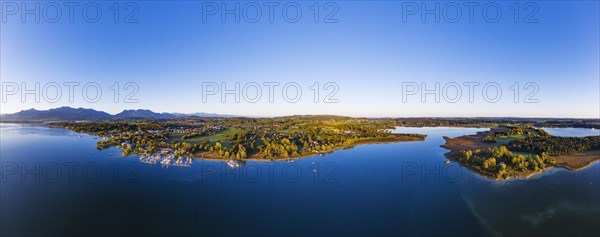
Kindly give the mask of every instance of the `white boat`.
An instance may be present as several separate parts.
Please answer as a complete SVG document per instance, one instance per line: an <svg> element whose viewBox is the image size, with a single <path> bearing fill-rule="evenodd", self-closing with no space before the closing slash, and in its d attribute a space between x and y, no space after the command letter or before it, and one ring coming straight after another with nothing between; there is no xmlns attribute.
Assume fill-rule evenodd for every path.
<svg viewBox="0 0 600 237"><path fill-rule="evenodd" d="M170 162L173 157L171 156L167 156L169 157L165 157L160 163L164 165L170 165Z"/></svg>
<svg viewBox="0 0 600 237"><path fill-rule="evenodd" d="M449 165L450 163L450 161L448 160L447 161L446 160L444 164L446 165Z"/></svg>
<svg viewBox="0 0 600 237"><path fill-rule="evenodd" d="M239 162L238 162L234 160L229 160L225 163L228 163L226 164L232 168L239 168L240 166Z"/></svg>

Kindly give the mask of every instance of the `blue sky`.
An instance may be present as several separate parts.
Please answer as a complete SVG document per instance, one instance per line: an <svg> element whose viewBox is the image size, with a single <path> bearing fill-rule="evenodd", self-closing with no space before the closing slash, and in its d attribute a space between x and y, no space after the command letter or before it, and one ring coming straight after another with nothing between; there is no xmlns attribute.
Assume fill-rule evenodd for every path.
<svg viewBox="0 0 600 237"><path fill-rule="evenodd" d="M126 109L145 108L160 112L205 112L254 116L275 116L297 114L330 114L377 117L463 116L575 117L600 118L600 26L599 1L559 1L519 2L519 18L515 23L515 1L497 1L502 16L494 23L494 8L484 1L474 7L472 23L464 2L434 2L384 1L338 1L326 8L327 2L319 1L319 23L314 23L315 1L297 1L288 6L288 18L283 17L283 6L291 2L277 2L271 23L264 2L256 2L263 12L255 24L244 20L255 16L255 3L245 1L235 2L163 1L137 2L136 23L124 23L123 19L135 8L125 8L127 2L119 2L118 22L114 23L114 1L95 1L103 12L96 23L89 23L84 16L94 18L94 8L89 5L86 14L82 13L85 1L74 7L73 23L68 20L68 8L58 1L62 14L57 22L52 22L56 6L44 1L3 2L0 32L0 78L3 83L1 113L11 113L30 108L45 109L62 106L93 108L113 113ZM255 104L242 99L236 104L233 95L226 95L226 102L221 101L220 94L203 96L203 84L214 83L234 88L236 82L245 85L261 85L262 96ZM403 102L403 85L415 84L433 89L439 82L441 94L444 86L461 85L462 96L454 104L442 98L438 104L432 95L426 95L426 101L421 101L420 94L410 95ZM31 94L21 100L22 85L34 88L36 83L40 84L40 94L44 97L43 86L79 81L80 86L75 88L73 102L68 100L68 87L61 87L62 96L55 102L42 99L37 103ZM102 97L94 103L85 100L81 87L88 83L97 83L102 90ZM286 83L298 83L303 95L294 104L285 100L282 89ZM495 97L495 93L483 95L482 86L494 82L502 89L502 96L494 103L485 100ZM227 15L223 24L220 13L224 6L232 10L236 3L240 3L240 22L235 22L235 15ZM122 87L128 82L137 84L136 103L123 103L124 96L132 91ZM439 23L431 13L422 22L421 7L433 9L440 3ZM35 14L26 15L22 23L22 8L35 9L36 2L40 4L40 23L36 22ZM337 103L323 103L324 97L333 91L333 87L324 88L325 83L334 83L338 90L330 99L337 99ZM463 83L478 82L472 104L467 98L468 89ZM266 82L276 82L274 101L270 102L267 95L269 88L262 85ZM461 7L462 14L455 23L448 19L455 16L454 3ZM295 23L285 21L294 18L294 6L300 6L302 14ZM114 92L110 88L115 82L120 86L118 102L114 102ZM319 83L319 102L315 104L312 84ZM7 93L8 84L18 86L19 92ZM514 98L514 83L519 83L518 103ZM419 8L415 14L407 14L414 2ZM524 103L525 97L536 89L536 93L530 98L532 103ZM209 6L217 6L216 14L210 14ZM322 22L332 12L331 23ZM448 97L454 97L454 89L450 87ZM254 98L254 87L248 96ZM483 6L488 6L487 16ZM532 87L524 88L530 82Z"/></svg>

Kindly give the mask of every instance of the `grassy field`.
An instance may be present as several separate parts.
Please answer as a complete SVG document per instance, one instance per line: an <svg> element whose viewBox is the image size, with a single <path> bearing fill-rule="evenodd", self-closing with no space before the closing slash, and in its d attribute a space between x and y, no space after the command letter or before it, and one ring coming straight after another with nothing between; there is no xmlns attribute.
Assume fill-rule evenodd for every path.
<svg viewBox="0 0 600 237"><path fill-rule="evenodd" d="M496 142L501 144L504 145L505 145L512 141L525 138L527 136L525 135L513 135L509 136L504 136L498 137L496 138Z"/></svg>
<svg viewBox="0 0 600 237"><path fill-rule="evenodd" d="M512 151L514 152L512 152L514 156L519 155L521 155L525 157L532 156L530 157L535 157L535 154L534 153L522 152Z"/></svg>
<svg viewBox="0 0 600 237"><path fill-rule="evenodd" d="M231 144L230 140L232 136L240 131L238 128L231 127L224 130L218 133L212 135L204 136L199 136L188 139L183 140L181 139L184 134L168 134L168 138L172 143L187 142L193 144L200 144L208 141L209 144L213 145L217 142L219 142L225 147L229 147Z"/></svg>

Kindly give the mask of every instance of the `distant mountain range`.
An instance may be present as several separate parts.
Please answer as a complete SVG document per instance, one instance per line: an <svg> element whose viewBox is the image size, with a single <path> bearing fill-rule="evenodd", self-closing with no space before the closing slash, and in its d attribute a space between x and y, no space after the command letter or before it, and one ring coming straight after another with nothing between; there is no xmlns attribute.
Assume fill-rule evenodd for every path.
<svg viewBox="0 0 600 237"><path fill-rule="evenodd" d="M226 115L206 113L195 113L191 114L173 113L157 113L147 109L129 110L125 110L115 115L112 115L105 112L91 109L81 108L62 107L46 110L37 110L33 109L25 110L12 114L6 114L0 115L0 120L21 121L57 120L89 120L113 118L136 118L159 119L182 117L234 117L230 115Z"/></svg>
<svg viewBox="0 0 600 237"><path fill-rule="evenodd" d="M150 110L144 109L139 109L137 110L125 110L113 116L115 118L170 118L179 117L175 115L167 113L156 113Z"/></svg>

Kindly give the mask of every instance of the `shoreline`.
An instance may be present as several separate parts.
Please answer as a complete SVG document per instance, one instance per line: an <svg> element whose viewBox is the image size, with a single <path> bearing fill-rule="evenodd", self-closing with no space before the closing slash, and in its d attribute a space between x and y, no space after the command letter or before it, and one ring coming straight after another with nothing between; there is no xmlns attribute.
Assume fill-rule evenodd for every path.
<svg viewBox="0 0 600 237"><path fill-rule="evenodd" d="M567 169L567 170L576 171L582 170L591 166L595 163L600 161L600 150L596 150L592 151L588 151L586 152L569 155L560 156L556 158L557 162L556 166L554 167L561 167ZM558 163L560 161L566 159L585 159L590 156L593 157L589 160L586 160L584 165L577 166L573 166L573 165L568 163L570 161L563 161L567 163ZM572 158L575 157L581 157L583 156L585 158Z"/></svg>
<svg viewBox="0 0 600 237"><path fill-rule="evenodd" d="M457 156L459 152L467 150L485 149L502 146L504 144L496 143L486 143L482 141L485 136L499 130L496 128L490 128L490 130L485 132L479 132L473 135L466 135L454 138L443 137L446 141L446 143L439 146L450 151L443 155L448 159L455 162L488 179L498 181L504 181L514 179L527 179L553 169L559 168L563 168L570 171L577 171L582 170L591 166L595 163L600 161L600 150L589 151L575 154L559 156L552 156L558 162L554 165L540 170L524 172L522 171L515 171L516 173L505 178L498 178L487 172L483 172L479 167L463 163Z"/></svg>
<svg viewBox="0 0 600 237"><path fill-rule="evenodd" d="M445 157L454 162L455 162L461 166L468 169L482 178L486 180L497 181L507 181L521 179L529 179L533 177L555 169L563 169L568 171L575 172L580 171L592 166L597 163L600 163L600 158L595 160L583 167L575 169L570 168L562 165L558 165L539 170L535 171L531 171L531 172L524 176L522 176L526 173L520 172L519 174L507 177L508 178L497 178L488 174L481 172L477 169L476 169L469 165L467 165L455 158L448 155L453 151L451 151L444 154Z"/></svg>
<svg viewBox="0 0 600 237"><path fill-rule="evenodd" d="M272 159L262 158L253 156L240 160L249 160L254 161L269 162L297 160L301 159L308 158L315 156L322 156L333 153L336 151L342 150L351 149L357 146L375 144L388 144L392 143L413 142L419 142L425 140L411 140L409 141L371 141L363 143L351 145L352 146L346 146L335 149L329 151L319 152L311 152L306 154L302 154L298 156L291 157L285 158L278 158ZM236 159L226 158L215 156L211 154L207 157L191 156L189 157L194 159L213 160L224 161L231 160L238 160Z"/></svg>
<svg viewBox="0 0 600 237"><path fill-rule="evenodd" d="M193 159L214 160L225 161L234 160L243 161L247 160L256 161L262 161L266 162L273 161L285 161L302 159L311 157L315 156L328 154L340 150L351 149L357 146L363 145L376 144L384 144L406 142L418 142L425 141L427 135L419 134L415 134L421 136L401 136L404 135L413 135L411 134L398 134L391 139L387 140L367 140L369 141L358 142L355 144L338 147L331 150L318 152L310 152L302 154L296 156L271 158L265 158L260 155L255 154L246 158L242 159L237 159L217 156L207 151L203 151L198 154L194 154L187 156L180 156L183 157L187 157ZM133 152L130 154L141 156L149 156L156 155L159 153L137 153ZM103 139L103 137L93 134L83 133L65 129L74 133L90 135L97 138L99 140ZM115 146L110 146L118 149L122 151L121 147Z"/></svg>
<svg viewBox="0 0 600 237"><path fill-rule="evenodd" d="M344 146L327 151L317 152L311 152L303 154L296 156L292 156L284 158L275 158L271 159L258 156L256 154L243 159L238 159L241 160L264 161L281 161L294 160L306 158L314 156L329 154L339 150L351 149L355 147L360 145L379 144L384 144L404 142L418 142L426 140L424 139L418 139L416 136L415 139L405 140L380 141L369 141L361 142L356 144ZM209 153L205 151L204 155L204 156L200 156L194 155L188 157L198 159L223 160L223 161L232 160L239 160L237 159L233 159L224 157L220 157ZM205 155L207 153L209 155Z"/></svg>

